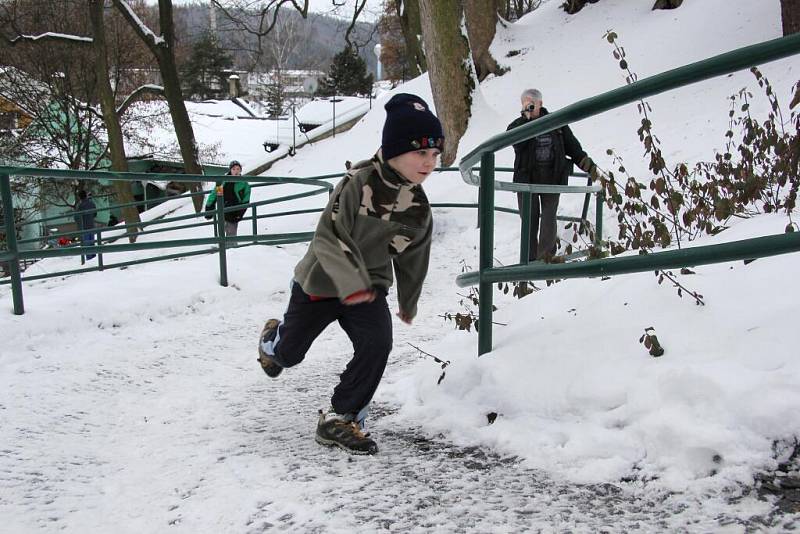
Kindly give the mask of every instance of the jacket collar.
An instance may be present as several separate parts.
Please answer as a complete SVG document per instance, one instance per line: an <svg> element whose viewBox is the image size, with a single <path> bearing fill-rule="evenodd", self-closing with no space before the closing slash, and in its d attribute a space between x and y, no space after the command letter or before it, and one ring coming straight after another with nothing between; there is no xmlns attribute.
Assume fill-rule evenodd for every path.
<svg viewBox="0 0 800 534"><path fill-rule="evenodd" d="M389 186L394 188L398 188L402 186L411 186L416 185L400 175L396 170L391 167L388 163L384 161L381 150L378 150L371 160L381 179L385 183Z"/></svg>

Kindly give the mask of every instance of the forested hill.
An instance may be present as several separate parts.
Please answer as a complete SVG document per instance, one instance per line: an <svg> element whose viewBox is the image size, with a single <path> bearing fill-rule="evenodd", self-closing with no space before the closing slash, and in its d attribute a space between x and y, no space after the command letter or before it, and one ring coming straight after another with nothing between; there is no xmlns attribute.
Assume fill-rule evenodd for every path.
<svg viewBox="0 0 800 534"><path fill-rule="evenodd" d="M271 44L288 39L294 40L297 44L282 47L285 51L284 65L289 68L326 69L334 55L345 47L344 34L351 21L317 13L310 12L305 20L293 8L283 8L276 28L264 39L263 46L265 52L258 68L265 70L271 68L274 61L270 56L269 49ZM223 44L233 55L237 68L253 70L253 51L258 48L257 37L238 28L221 11L217 11L218 34ZM178 28L178 35L183 35L187 46L210 26L210 14L208 2L179 5L175 5L175 21ZM369 71L376 72L376 57L372 51L379 38L373 22L358 22L352 41L360 46L360 55L366 60ZM258 16L253 12L247 19L248 26L258 28Z"/></svg>

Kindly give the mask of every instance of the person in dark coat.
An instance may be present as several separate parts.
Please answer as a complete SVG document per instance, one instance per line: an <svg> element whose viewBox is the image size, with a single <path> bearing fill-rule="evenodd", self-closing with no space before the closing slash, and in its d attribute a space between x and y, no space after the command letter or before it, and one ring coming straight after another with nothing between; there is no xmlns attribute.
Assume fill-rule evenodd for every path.
<svg viewBox="0 0 800 534"><path fill-rule="evenodd" d="M96 206L91 198L85 190L78 190L78 203L75 210L82 213L75 214L75 218L81 232L82 246L93 246L95 241L95 234L93 230L95 226L95 218L97 214ZM95 254L88 254L85 259L90 260L95 257Z"/></svg>
<svg viewBox="0 0 800 534"><path fill-rule="evenodd" d="M238 205L247 205L250 201L251 187L248 181L227 181L222 184L218 183L215 189L210 193L206 203L206 218L210 220L213 216L211 212L216 208L216 200L221 188L226 210L224 217L225 221L225 234L228 236L236 236L238 224L244 216L246 209L227 211L228 208ZM236 160L232 160L229 165L229 170L227 175L234 176L241 176L242 170L242 165Z"/></svg>
<svg viewBox="0 0 800 534"><path fill-rule="evenodd" d="M574 164L592 176L596 175L597 167L581 146L569 127L565 125L552 131L513 145L515 155L513 181L517 183L557 185L567 185ZM544 259L555 254L557 249L556 241L557 235L556 216L560 194L533 194L531 196L531 224L529 256L530 260ZM547 109L543 107L542 93L536 89L527 89L521 95L521 116L508 125L507 130L522 126L548 114ZM518 203L521 210L523 195L528 193L518 193Z"/></svg>

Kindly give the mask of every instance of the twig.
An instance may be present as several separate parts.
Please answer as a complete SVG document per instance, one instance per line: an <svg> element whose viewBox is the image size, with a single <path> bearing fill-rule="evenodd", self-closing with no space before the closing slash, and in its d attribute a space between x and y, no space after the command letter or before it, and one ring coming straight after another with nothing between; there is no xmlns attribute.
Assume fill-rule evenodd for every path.
<svg viewBox="0 0 800 534"><path fill-rule="evenodd" d="M420 348L416 346L409 342L407 342L408 345L415 349L422 354L428 356L432 358L438 363L442 364L443 368L450 364L450 361L444 361L433 355L424 351Z"/></svg>

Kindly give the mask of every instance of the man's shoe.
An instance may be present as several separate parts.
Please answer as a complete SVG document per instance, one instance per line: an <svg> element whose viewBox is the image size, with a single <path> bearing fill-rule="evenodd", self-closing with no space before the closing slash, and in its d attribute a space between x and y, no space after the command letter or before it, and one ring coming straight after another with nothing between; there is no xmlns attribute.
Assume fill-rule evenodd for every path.
<svg viewBox="0 0 800 534"><path fill-rule="evenodd" d="M326 413L321 412L316 432L315 439L318 443L327 446L337 446L352 454L365 455L375 455L378 451L377 443L362 432L358 424L349 416L337 414L331 410Z"/></svg>
<svg viewBox="0 0 800 534"><path fill-rule="evenodd" d="M280 324L281 324L279 320L274 318L267 321L261 333L258 350L259 355L258 360L262 368L267 375L272 378L276 378L283 371L283 367L279 365L263 350L262 345L265 342L273 340L277 334L277 330Z"/></svg>

